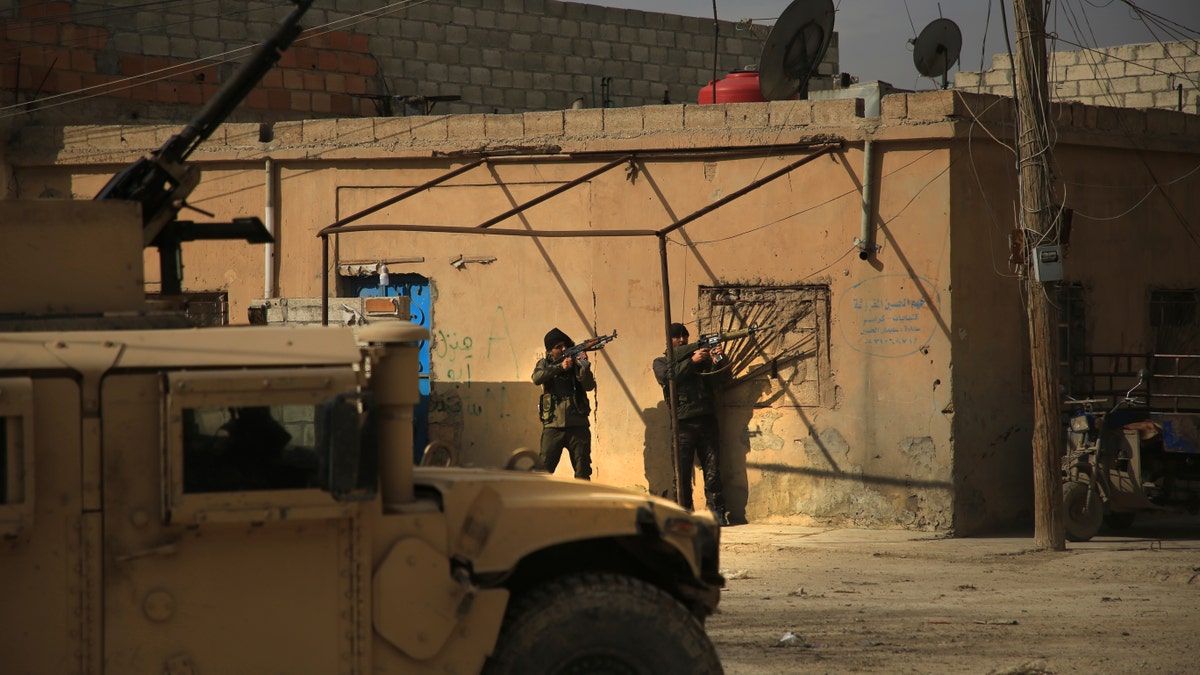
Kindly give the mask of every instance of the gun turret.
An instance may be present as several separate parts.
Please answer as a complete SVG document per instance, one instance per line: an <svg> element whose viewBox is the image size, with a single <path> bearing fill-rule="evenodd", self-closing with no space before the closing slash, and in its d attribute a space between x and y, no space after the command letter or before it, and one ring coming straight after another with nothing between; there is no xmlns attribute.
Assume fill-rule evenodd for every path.
<svg viewBox="0 0 1200 675"><path fill-rule="evenodd" d="M769 326L753 326L746 329L722 333L712 332L700 335L697 341L677 347L672 354L677 362L691 357L693 353L700 349L711 348L728 341L744 338L771 327ZM725 360L725 356L721 354L713 354L712 359L714 364L718 365Z"/></svg>
<svg viewBox="0 0 1200 675"><path fill-rule="evenodd" d="M144 245L159 247L164 294L179 293L182 275L179 250L181 242L196 239L245 239L255 244L272 240L258 218L241 218L226 226L225 232L215 238L212 233L198 232L205 227L175 219L199 181L199 168L184 163L192 152L215 131L278 61L281 55L302 31L298 21L314 0L291 0L296 6L282 22L273 35L259 45L253 55L187 125L148 157L142 157L112 177L96 196L94 200L122 200L138 202L142 207Z"/></svg>

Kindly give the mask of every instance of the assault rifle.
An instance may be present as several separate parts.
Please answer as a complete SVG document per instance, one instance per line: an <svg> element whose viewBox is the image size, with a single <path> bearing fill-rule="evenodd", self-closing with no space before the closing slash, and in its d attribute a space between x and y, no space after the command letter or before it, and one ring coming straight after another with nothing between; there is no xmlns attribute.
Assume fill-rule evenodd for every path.
<svg viewBox="0 0 1200 675"><path fill-rule="evenodd" d="M683 345L675 349L673 353L676 362L689 358L696 350L714 347L724 342L748 337L758 332L771 328L771 326L753 326L746 329L723 333L715 332L705 333L699 336L697 341ZM721 354L712 354L713 365L718 365L725 360L725 356Z"/></svg>
<svg viewBox="0 0 1200 675"><path fill-rule="evenodd" d="M556 364L567 358L573 358L585 352L591 351L602 350L606 344L616 339L617 335L617 331L615 329L611 335L603 335L592 338L567 348L563 353L562 357L551 362Z"/></svg>
<svg viewBox="0 0 1200 675"><path fill-rule="evenodd" d="M282 54L302 31L298 21L314 0L291 0L296 6L282 22L273 35L259 45L253 55L187 125L148 157L142 157L112 177L96 196L94 200L122 200L138 202L142 205L144 246L157 246L160 253L162 292L168 295L181 293L182 270L180 256L181 242L199 239L245 239L251 243L269 243L274 240L258 218L237 218L231 223L195 223L177 220L178 212L187 205L186 200L199 182L200 170L184 162L192 152L211 135L278 61Z"/></svg>

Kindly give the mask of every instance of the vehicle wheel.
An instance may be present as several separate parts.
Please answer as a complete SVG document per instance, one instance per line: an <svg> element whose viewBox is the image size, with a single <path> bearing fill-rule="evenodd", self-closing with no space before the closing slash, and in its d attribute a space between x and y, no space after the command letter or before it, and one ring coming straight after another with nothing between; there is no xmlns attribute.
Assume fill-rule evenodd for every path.
<svg viewBox="0 0 1200 675"><path fill-rule="evenodd" d="M1136 513L1131 511L1125 511L1123 512L1110 512L1104 515L1104 524L1110 529L1117 531L1127 530L1132 526L1136 518Z"/></svg>
<svg viewBox="0 0 1200 675"><path fill-rule="evenodd" d="M1064 484L1064 489L1065 530L1066 538L1071 541L1080 542L1090 540L1099 530L1103 517L1103 507L1100 496L1094 490L1089 483L1073 481ZM1092 492L1090 502L1089 509L1089 492Z"/></svg>
<svg viewBox="0 0 1200 675"><path fill-rule="evenodd" d="M720 675L723 671L715 650L700 624L690 611L664 591L641 580L614 574L586 574L561 578L545 584L516 601L507 616L494 654L484 671L489 675L588 675L599 672L608 675Z"/></svg>

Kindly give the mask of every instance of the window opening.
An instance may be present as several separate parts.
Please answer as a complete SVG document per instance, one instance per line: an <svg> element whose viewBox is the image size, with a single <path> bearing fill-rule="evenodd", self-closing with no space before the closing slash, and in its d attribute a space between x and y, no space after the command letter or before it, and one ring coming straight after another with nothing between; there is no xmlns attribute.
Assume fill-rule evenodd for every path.
<svg viewBox="0 0 1200 675"><path fill-rule="evenodd" d="M315 407L311 405L274 405L212 408L187 408L183 409L184 493L195 493L318 488L320 464L315 437Z"/></svg>
<svg viewBox="0 0 1200 675"><path fill-rule="evenodd" d="M1058 325L1060 380L1069 396L1086 396L1088 383L1084 374L1087 369L1086 344L1086 306L1084 300L1085 293L1082 284L1060 284L1057 290L1058 295L1057 300L1059 321Z"/></svg>

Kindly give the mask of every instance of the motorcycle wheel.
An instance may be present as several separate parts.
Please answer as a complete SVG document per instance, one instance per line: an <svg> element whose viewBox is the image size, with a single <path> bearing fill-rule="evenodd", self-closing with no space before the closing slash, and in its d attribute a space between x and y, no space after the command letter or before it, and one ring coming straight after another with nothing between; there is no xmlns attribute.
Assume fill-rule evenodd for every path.
<svg viewBox="0 0 1200 675"><path fill-rule="evenodd" d="M1088 541L1098 533L1103 520L1103 506L1100 496L1089 483L1073 481L1064 484L1063 488L1065 533L1067 539L1074 542Z"/></svg>

